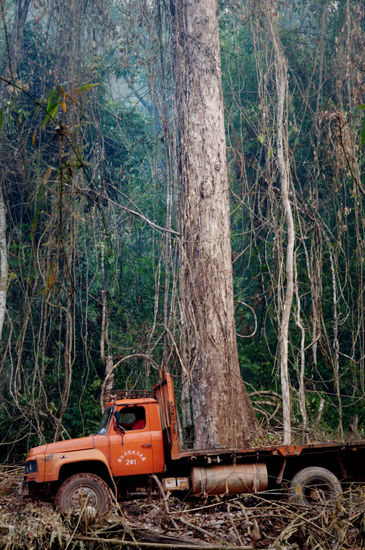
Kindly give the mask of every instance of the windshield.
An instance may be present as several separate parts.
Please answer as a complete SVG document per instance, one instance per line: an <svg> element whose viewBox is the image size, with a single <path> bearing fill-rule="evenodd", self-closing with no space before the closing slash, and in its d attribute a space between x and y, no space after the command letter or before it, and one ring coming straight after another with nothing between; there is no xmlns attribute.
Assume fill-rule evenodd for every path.
<svg viewBox="0 0 365 550"><path fill-rule="evenodd" d="M99 427L98 431L96 433L101 435L105 435L107 432L111 417L112 417L113 411L113 407L106 407L103 414Z"/></svg>

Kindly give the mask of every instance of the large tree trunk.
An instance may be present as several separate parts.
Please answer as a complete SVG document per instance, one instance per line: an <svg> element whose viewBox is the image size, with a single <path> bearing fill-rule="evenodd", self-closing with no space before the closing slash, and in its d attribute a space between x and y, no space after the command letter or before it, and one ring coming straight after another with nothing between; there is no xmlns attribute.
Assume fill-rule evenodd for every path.
<svg viewBox="0 0 365 550"><path fill-rule="evenodd" d="M184 362L190 370L196 448L235 447L248 445L254 440L259 428L252 406L241 377L238 360L234 314L227 167L217 13L217 0L175 0L172 9L176 59L177 112L179 136L179 168L181 179L181 228L182 232L181 263L181 293L182 319L185 345Z"/></svg>

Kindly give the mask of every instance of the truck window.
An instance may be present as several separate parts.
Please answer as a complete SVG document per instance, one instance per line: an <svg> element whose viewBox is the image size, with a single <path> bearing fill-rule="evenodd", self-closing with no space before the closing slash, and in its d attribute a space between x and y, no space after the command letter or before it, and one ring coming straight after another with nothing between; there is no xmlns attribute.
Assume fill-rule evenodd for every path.
<svg viewBox="0 0 365 550"><path fill-rule="evenodd" d="M98 431L96 433L100 435L105 435L107 432L112 415L113 411L113 407L106 407L103 414L99 427Z"/></svg>
<svg viewBox="0 0 365 550"><path fill-rule="evenodd" d="M145 411L144 407L140 406L136 406L132 407L126 407L120 411L120 415L119 420L121 426L126 430L137 430L144 429L146 425L146 418Z"/></svg>

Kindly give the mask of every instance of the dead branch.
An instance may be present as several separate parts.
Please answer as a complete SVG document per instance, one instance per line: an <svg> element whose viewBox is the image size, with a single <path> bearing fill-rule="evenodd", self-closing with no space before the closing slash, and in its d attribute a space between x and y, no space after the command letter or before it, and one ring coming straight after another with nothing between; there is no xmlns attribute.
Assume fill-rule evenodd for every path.
<svg viewBox="0 0 365 550"><path fill-rule="evenodd" d="M177 525L173 518L171 517L170 516L170 512L168 504L168 500L169 492L166 496L166 494L158 477L154 474L153 473L152 477L157 485L161 495L166 513L175 529L178 529Z"/></svg>
<svg viewBox="0 0 365 550"><path fill-rule="evenodd" d="M181 517L176 518L183 524L190 528L195 530L204 535L207 536L213 540L220 543L226 542L222 539L213 535L214 534L210 533L205 529L192 523L187 521Z"/></svg>
<svg viewBox="0 0 365 550"><path fill-rule="evenodd" d="M176 543L172 544L155 543L141 542L142 541L135 542L131 542L119 539L111 538L112 539L94 537L88 536L77 536L76 540L93 542L113 544L121 544L133 547L155 548L160 549L168 549L175 550L176 548L180 548L184 550L193 550L199 546L204 547L205 550L252 550L255 548L252 546L243 546L221 545L205 545L200 542L197 544Z"/></svg>

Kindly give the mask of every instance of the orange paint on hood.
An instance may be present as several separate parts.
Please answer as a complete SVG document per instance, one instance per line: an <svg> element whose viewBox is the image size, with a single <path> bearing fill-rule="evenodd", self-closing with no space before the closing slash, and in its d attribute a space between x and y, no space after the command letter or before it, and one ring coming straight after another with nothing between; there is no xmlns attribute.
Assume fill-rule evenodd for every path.
<svg viewBox="0 0 365 550"><path fill-rule="evenodd" d="M44 452L47 454L56 453L60 453L73 451L77 451L94 448L94 444L93 435L85 437L67 440L57 442L48 444Z"/></svg>

